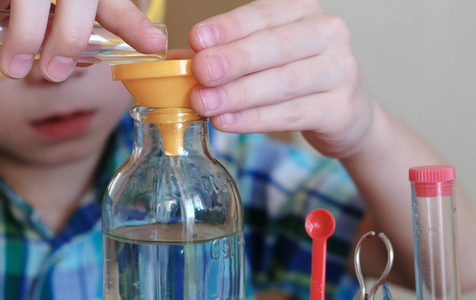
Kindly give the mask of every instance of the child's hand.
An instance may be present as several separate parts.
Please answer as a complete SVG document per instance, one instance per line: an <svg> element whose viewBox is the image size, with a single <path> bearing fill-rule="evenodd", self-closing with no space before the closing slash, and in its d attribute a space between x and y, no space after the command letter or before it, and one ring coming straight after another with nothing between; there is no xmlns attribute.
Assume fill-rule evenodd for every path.
<svg viewBox="0 0 476 300"><path fill-rule="evenodd" d="M351 50L348 28L342 20L324 13L316 0L258 0L224 14L213 17L194 26L189 37L192 48L198 52L193 59L193 69L196 77L203 86L195 88L191 95L192 106L199 114L210 117L214 127L224 131L242 133L288 131L303 131L307 139L323 153L337 157L345 157L367 131L371 122L373 106L362 83L357 64Z"/></svg>
<svg viewBox="0 0 476 300"><path fill-rule="evenodd" d="M0 49L0 71L10 78L23 78L29 73L36 53L42 47L42 52L39 62L39 66L43 76L51 81L58 82L66 79L71 73L77 59L86 47L92 28L95 19L107 29L123 38L129 44L141 52L152 53L160 51L166 42L165 36L147 20L146 16L129 0L77 0L59 1L55 7L53 24L50 28L46 28L51 7L50 1L15 0L10 5L10 0L0 0L0 9L10 8L11 13L8 33Z"/></svg>

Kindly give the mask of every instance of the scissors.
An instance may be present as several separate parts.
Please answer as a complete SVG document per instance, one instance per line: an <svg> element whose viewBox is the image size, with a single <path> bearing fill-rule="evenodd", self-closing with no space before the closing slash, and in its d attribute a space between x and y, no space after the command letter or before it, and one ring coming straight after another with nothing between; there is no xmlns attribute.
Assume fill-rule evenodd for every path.
<svg viewBox="0 0 476 300"><path fill-rule="evenodd" d="M372 286L368 294L361 268L360 259L360 255L361 249L364 243L365 242L376 235L375 231L371 231L362 236L356 247L354 255L354 264L356 275L358 279L360 287L360 291L355 295L354 300L373 300L377 291L379 287L383 285L382 289L383 291L383 299L386 300L393 300L393 299L387 286L384 282L388 275L390 271L393 264L394 256L394 251L391 243L387 236L383 233L379 233L378 235L385 245L387 250L387 263L385 268L383 272L376 282Z"/></svg>

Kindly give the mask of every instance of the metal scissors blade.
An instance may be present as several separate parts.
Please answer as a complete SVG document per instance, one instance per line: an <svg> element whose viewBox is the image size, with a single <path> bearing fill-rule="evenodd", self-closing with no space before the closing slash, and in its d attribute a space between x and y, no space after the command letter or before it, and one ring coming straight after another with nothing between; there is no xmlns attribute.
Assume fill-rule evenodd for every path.
<svg viewBox="0 0 476 300"><path fill-rule="evenodd" d="M356 247L354 255L354 264L356 275L358 279L360 287L360 291L353 299L368 300L373 300L378 289L384 282L390 271L393 264L394 256L394 251L391 243L387 236L383 233L379 233L379 237L384 243L386 247L387 251L387 263L385 268L381 275L378 279L372 286L369 293L367 293L367 289L365 284L364 275L363 277L360 261L360 255L361 249L365 241L375 236L377 234L373 231L371 231L362 236ZM388 287L384 292L388 292L387 294L389 295ZM390 296L386 299L391 300Z"/></svg>

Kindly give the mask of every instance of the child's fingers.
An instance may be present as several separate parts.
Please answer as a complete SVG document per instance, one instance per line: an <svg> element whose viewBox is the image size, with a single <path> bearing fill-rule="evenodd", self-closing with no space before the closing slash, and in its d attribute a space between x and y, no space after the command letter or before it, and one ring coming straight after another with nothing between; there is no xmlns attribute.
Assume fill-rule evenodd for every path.
<svg viewBox="0 0 476 300"><path fill-rule="evenodd" d="M97 20L100 24L113 33L121 37L127 43L140 52L145 53L156 53L164 49L167 43L166 35L155 27L139 9L129 0L100 0L97 13Z"/></svg>
<svg viewBox="0 0 476 300"><path fill-rule="evenodd" d="M215 86L230 82L245 75L251 74L290 63L310 57L323 54L348 43L346 24L339 18L322 14L316 14L292 23L259 31L243 39L226 44L200 51L194 58L193 65L194 74L201 84L207 86ZM337 41L333 36L339 36L341 40Z"/></svg>
<svg viewBox="0 0 476 300"><path fill-rule="evenodd" d="M190 32L189 41L192 48L196 51L215 46L224 44L241 39L253 33L264 29L278 26L298 20L314 12L319 9L319 3L315 0L258 0L245 5L223 14L208 19L194 26Z"/></svg>
<svg viewBox="0 0 476 300"><path fill-rule="evenodd" d="M195 111L201 115L209 117L227 113L240 111L258 107L269 106L309 95L327 92L341 85L344 81L349 80L349 74L353 74L352 70L356 68L356 63L352 55L342 55L340 60L329 59L324 55L318 55L309 58L300 60L278 67L265 70L248 75L221 86L208 88L200 86L195 87L190 94L190 102Z"/></svg>
<svg viewBox="0 0 476 300"><path fill-rule="evenodd" d="M11 15L9 23L9 31L0 48L0 70L10 78L22 78L27 75L31 68L35 55L41 47L40 68L44 77L56 82L64 80L69 76L76 63L77 59L85 49L91 33L95 17L104 27L122 38L139 52L150 53L159 52L165 48L167 42L166 37L159 29L155 28L140 10L129 0L58 0L57 5L51 27L47 27L50 9L51 0L15 0L10 7Z"/></svg>
<svg viewBox="0 0 476 300"><path fill-rule="evenodd" d="M76 64L76 61L86 47L91 33L94 22L98 0L70 0L60 1L58 0L52 25L51 31L47 31L39 63L40 69L44 77L52 81L57 82L62 81L68 77L71 73Z"/></svg>
<svg viewBox="0 0 476 300"><path fill-rule="evenodd" d="M36 54L40 48L43 41L49 14L51 2L48 0L39 0L35 1L25 0L16 0L11 5L11 10L9 22L9 29L0 49L0 70L7 76L11 78L23 78L28 74L32 66Z"/></svg>
<svg viewBox="0 0 476 300"><path fill-rule="evenodd" d="M257 107L245 110L221 114L210 118L214 127L221 131L236 133L254 133L259 132L264 133L268 132L295 131L308 130L321 127L323 122L329 118L326 115L328 110L324 107L321 109L313 109L317 101L325 104L321 106L326 106L330 103L321 95L308 95L303 97L294 99L293 101L287 101L268 106Z"/></svg>

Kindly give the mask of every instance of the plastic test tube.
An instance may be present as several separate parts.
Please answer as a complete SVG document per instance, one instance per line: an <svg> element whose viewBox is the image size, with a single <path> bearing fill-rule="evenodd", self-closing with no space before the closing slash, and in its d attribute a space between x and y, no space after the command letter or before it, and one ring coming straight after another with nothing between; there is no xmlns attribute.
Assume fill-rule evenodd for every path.
<svg viewBox="0 0 476 300"><path fill-rule="evenodd" d="M456 205L454 199L454 191L455 169L451 166L425 166L410 168L409 175L412 186L413 226L415 258L416 286L417 300L441 300L460 299L460 289L458 269L456 216Z"/></svg>
<svg viewBox="0 0 476 300"><path fill-rule="evenodd" d="M138 52L126 43L120 38L107 30L97 23L95 23L87 46L85 50L78 60L79 63L97 63L113 65L140 62L147 62L161 60L165 60L167 50L167 46L157 53L151 54L145 54ZM0 48L8 30L10 11L8 10L0 10ZM167 29L164 23L155 23L154 25L163 32L167 38ZM52 22L54 15L50 15L49 22ZM41 48L36 57L37 58L40 56Z"/></svg>

